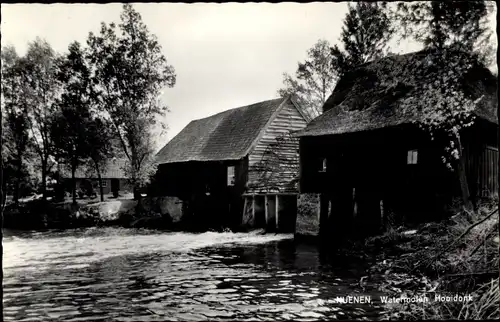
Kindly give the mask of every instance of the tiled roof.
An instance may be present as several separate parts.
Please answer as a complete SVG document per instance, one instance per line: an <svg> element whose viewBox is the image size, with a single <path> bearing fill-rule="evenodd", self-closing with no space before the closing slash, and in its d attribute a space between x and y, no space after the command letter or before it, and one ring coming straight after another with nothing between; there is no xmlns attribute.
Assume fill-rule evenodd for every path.
<svg viewBox="0 0 500 322"><path fill-rule="evenodd" d="M157 155L157 161L159 164L168 163L194 161L204 161L237 160L245 156L252 144L266 126L273 115L287 98L281 98L265 101L229 110L201 119L192 121L177 135L160 150Z"/></svg>
<svg viewBox="0 0 500 322"><path fill-rule="evenodd" d="M101 177L106 179L115 178L127 178L124 169L126 165L126 159L112 159L107 162L105 167L101 169ZM75 176L77 178L98 178L97 174L93 168L85 167L86 166L81 166L76 169ZM71 172L70 168L66 165L61 165L60 167L61 173L63 177L71 177Z"/></svg>

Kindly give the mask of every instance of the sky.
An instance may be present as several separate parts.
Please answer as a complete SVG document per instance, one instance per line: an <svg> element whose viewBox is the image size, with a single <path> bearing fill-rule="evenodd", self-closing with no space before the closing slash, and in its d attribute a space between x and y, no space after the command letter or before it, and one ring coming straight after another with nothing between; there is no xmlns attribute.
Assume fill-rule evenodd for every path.
<svg viewBox="0 0 500 322"><path fill-rule="evenodd" d="M277 90L282 86L283 72L294 74L298 62L306 59L306 51L319 39L326 39L332 44L338 43L343 19L347 11L347 2L329 3L302 3L229 3L219 4L143 3L133 4L152 34L156 35L168 61L176 69L177 79L175 87L165 89L161 99L171 109L164 120L170 129L166 134L157 138L157 150L165 144L192 120L206 117L228 109L242 106L277 97ZM98 32L101 22L118 22L122 4L2 4L1 40L2 46L13 45L21 55L25 53L28 42L40 37L48 41L55 50L61 53L66 52L69 44L75 40L85 43L89 32ZM399 54L420 49L419 45L407 42L392 49Z"/></svg>

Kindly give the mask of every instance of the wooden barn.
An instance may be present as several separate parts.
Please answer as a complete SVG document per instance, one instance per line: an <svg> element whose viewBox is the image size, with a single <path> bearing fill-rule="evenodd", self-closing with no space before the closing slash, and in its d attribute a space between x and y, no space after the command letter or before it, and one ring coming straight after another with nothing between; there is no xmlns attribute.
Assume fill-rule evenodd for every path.
<svg viewBox="0 0 500 322"><path fill-rule="evenodd" d="M157 195L174 196L182 200L185 206L185 215L191 216L193 222L204 228L227 226L233 228L242 226L262 228L269 230L290 231L294 229L298 188L298 140L289 134L305 127L308 120L301 108L292 97L288 96L233 109L191 122L158 152L157 161L159 165L155 183Z"/></svg>
<svg viewBox="0 0 500 322"><path fill-rule="evenodd" d="M129 183L126 175L124 169L126 165L126 159L109 159L101 170L101 177L103 190L103 194L118 194L132 191L132 188ZM98 176L96 172L93 168L82 165L77 168L75 173L76 185L76 190L84 189L86 183L92 185L98 195L100 191ZM66 190L71 192L71 171L68 166L61 164L58 165L60 176L66 183Z"/></svg>
<svg viewBox="0 0 500 322"><path fill-rule="evenodd" d="M404 73L408 65L424 61L427 56L425 51L386 58L359 66L342 77L324 106L324 113L309 123L307 127L295 135L300 138L300 193L320 193L320 234L340 237L344 234L369 234L378 232L386 227L387 222L399 219L408 223L434 219L444 213L443 209L454 197L460 197L459 181L456 171L450 171L442 160L444 148L439 139L431 140L429 135L418 128L413 117L409 117L400 107L400 101L413 93L411 88L397 92L398 86L390 88L378 81L378 75L387 71L381 67L388 63L395 69ZM479 66L467 75L465 90L469 89L474 98L484 95L474 113L475 117L473 125L461 133L467 180L472 198L487 197L498 193L497 96L497 80L488 69ZM417 84L419 73L406 76Z"/></svg>

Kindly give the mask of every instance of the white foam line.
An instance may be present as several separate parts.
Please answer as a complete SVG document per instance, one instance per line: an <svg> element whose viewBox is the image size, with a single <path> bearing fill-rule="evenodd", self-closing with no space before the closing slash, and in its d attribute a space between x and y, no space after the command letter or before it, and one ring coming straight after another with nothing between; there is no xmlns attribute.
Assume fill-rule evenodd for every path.
<svg viewBox="0 0 500 322"><path fill-rule="evenodd" d="M293 234L277 234L257 235L245 233L222 233L208 232L200 234L178 233L152 234L114 234L108 229L106 235L78 237L70 236L55 238L23 238L4 242L4 269L8 269L28 265L39 270L42 266L50 265L64 255L69 269L75 265L82 265L116 256L141 253L164 252L185 252L212 246L232 244L242 245L253 244L262 244L275 241L293 239Z"/></svg>

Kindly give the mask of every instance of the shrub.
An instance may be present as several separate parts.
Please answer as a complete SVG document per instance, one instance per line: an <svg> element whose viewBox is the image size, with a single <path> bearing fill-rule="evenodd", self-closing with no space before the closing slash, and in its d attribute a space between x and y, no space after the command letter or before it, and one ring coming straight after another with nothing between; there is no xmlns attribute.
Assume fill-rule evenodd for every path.
<svg viewBox="0 0 500 322"><path fill-rule="evenodd" d="M318 235L319 231L319 215L318 211L319 200L319 196L315 194L301 194L299 197L297 207L296 233L302 235Z"/></svg>

